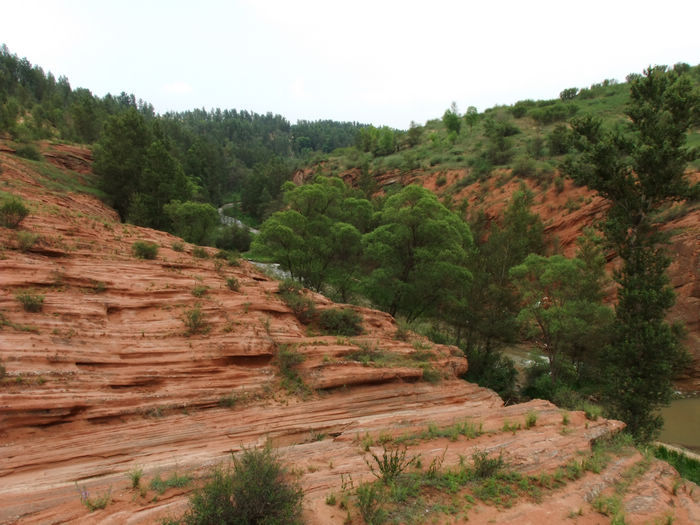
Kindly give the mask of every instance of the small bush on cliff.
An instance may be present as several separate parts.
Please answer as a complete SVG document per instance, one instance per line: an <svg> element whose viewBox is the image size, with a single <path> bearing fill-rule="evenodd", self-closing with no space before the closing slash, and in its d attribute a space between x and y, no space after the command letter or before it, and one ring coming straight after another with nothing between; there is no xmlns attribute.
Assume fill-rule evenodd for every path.
<svg viewBox="0 0 700 525"><path fill-rule="evenodd" d="M21 292L16 295L17 300L22 304L23 308L26 312L36 313L41 311L43 307L44 297L43 295L35 294L28 292Z"/></svg>
<svg viewBox="0 0 700 525"><path fill-rule="evenodd" d="M158 251L158 245L154 243L145 241L135 241L132 246L132 252L137 258L144 259L149 259L151 260L156 258Z"/></svg>
<svg viewBox="0 0 700 525"><path fill-rule="evenodd" d="M187 329L186 335L192 335L198 333L206 333L208 330L207 324L202 313L200 304L198 302L193 309L185 311L183 321Z"/></svg>
<svg viewBox="0 0 700 525"><path fill-rule="evenodd" d="M355 336L362 333L362 318L358 313L351 309L340 309L335 308L323 311L320 315L319 324L321 329L326 332L334 335Z"/></svg>
<svg viewBox="0 0 700 525"><path fill-rule="evenodd" d="M41 153L37 148L37 147L31 144L22 145L17 147L15 153L19 156L30 160L37 161L42 161L43 157Z"/></svg>
<svg viewBox="0 0 700 525"><path fill-rule="evenodd" d="M312 321L316 311L314 302L310 298L303 296L303 290L300 284L292 280L288 279L279 284L278 293L284 302L288 305L300 322L307 324Z"/></svg>
<svg viewBox="0 0 700 525"><path fill-rule="evenodd" d="M297 484L289 480L287 471L271 448L267 446L260 450L245 449L239 457L233 456L233 468L219 468L214 471L211 480L203 487L195 492L190 500L190 508L181 521L189 525L201 525L213 523L222 524L277 524L294 525L302 523L301 518L303 492Z"/></svg>
<svg viewBox="0 0 700 525"><path fill-rule="evenodd" d="M22 201L16 198L12 198L4 202L0 208L0 226L11 228L17 228L22 221L29 213L29 211Z"/></svg>

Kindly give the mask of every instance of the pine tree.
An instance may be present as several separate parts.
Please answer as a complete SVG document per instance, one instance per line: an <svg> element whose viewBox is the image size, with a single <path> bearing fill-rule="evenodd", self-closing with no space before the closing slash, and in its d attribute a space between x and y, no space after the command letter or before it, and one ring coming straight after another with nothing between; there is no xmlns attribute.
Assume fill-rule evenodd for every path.
<svg viewBox="0 0 700 525"><path fill-rule="evenodd" d="M578 181L596 190L611 203L604 227L606 240L623 261L622 268L616 272L615 278L619 285L616 321L612 342L606 350L605 397L612 416L625 420L630 431L641 440L649 440L657 434L663 423L656 410L671 401L672 379L688 356L680 343L680 329L665 322L665 315L675 301L666 272L670 259L663 245L664 237L655 218L655 213L664 204L689 197L691 189L684 175L686 163L690 156L684 147L687 129L697 120L699 95L686 75L662 66L647 69L643 75L631 79L631 99L627 112L631 120L630 129L604 130L600 120L587 116L574 119L572 126L577 136L576 145L582 154L574 160L568 160L566 170Z"/></svg>

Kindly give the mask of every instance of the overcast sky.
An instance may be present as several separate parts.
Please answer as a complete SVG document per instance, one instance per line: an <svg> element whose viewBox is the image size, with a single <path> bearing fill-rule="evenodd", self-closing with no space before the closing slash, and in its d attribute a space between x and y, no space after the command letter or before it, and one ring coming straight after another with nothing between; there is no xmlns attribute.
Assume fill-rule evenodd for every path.
<svg viewBox="0 0 700 525"><path fill-rule="evenodd" d="M335 1L331 0L230 1L126 0L18 0L2 3L0 14L0 40L14 53L71 82L72 87L86 87L99 96L126 91L153 104L157 112L215 107L279 113L290 119L336 119L407 128L412 120L421 123L440 116L453 100L462 112L471 104L481 111L496 104L509 104L521 99L555 98L563 88L587 86L607 78L621 79L652 64L700 63L700 1L659 0L517 1L372 0Z"/></svg>

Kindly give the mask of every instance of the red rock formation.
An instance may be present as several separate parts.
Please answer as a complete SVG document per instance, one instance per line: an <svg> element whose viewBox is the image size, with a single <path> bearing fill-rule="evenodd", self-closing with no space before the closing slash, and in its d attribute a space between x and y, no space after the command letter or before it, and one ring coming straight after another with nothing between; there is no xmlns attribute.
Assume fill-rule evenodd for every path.
<svg viewBox="0 0 700 525"><path fill-rule="evenodd" d="M343 476L351 475L356 482L372 479L359 441L369 434L374 440L469 421L485 433L472 439L418 439L409 452L422 454L426 465L446 449L444 466L457 465L460 455L469 457L476 449L503 455L511 466L523 473L549 472L588 451L593 440L622 428L622 423L607 420L587 421L582 413L571 413L565 429L559 409L544 400L506 407L495 393L457 379L468 365L456 348L430 344L417 336L397 341L395 320L383 313L353 306L363 317L365 334L354 338L319 335L312 327L301 325L276 293L278 285L246 262L230 267L224 259L193 257L190 244L181 252L171 248L178 239L166 233L119 223L116 214L93 197L48 189L28 164L8 153L0 153L0 188L24 198L32 210L20 229L40 236L25 252L18 249L17 231L0 228L0 358L8 373L0 382L0 523L157 523L164 517L182 514L192 485L159 493L146 487L153 477L178 472L197 477L242 448L272 441L295 473L304 490L305 520L316 524L344 523L345 512L324 503L329 492L340 492ZM598 475L590 474L546 496L540 504L525 500L504 511L479 503L468 514L481 520L509 523L557 522L579 507L584 515L576 523L598 523L605 519L590 506L590 494L610 487L622 469L615 463ZM672 490L677 474L664 464L656 464L628 490L625 508L629 524L659 518L672 511L678 523L697 523L700 505L686 490ZM310 391L300 397L284 390L275 357L283 344L305 356L297 371ZM377 348L391 356L390 364L365 366L348 358L348 353ZM148 240L160 245L156 260L138 260L130 252L136 240ZM112 491L108 507L91 513L80 502L80 489L93 496ZM21 290L45 297L41 312L25 312L16 296ZM198 303L206 324L202 332L188 335L184 318ZM134 468L144 469L144 494L131 489L127 473ZM536 426L504 433L504 422L523 424L528 413L537 413ZM443 376L437 384L424 381L422 364ZM328 299L312 294L318 309L334 307ZM226 287L229 276L241 283L239 292ZM195 285L209 289L201 298L191 294Z"/></svg>

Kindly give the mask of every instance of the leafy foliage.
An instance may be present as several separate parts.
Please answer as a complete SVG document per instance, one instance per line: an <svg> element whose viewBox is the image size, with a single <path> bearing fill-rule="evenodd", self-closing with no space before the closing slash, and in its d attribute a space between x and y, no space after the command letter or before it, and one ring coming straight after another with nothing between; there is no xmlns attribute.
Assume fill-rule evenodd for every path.
<svg viewBox="0 0 700 525"><path fill-rule="evenodd" d="M9 228L17 228L19 225L29 213L28 209L20 199L16 198L11 198L4 202L0 208L0 225Z"/></svg>
<svg viewBox="0 0 700 525"><path fill-rule="evenodd" d="M322 311L319 317L319 325L321 329L328 333L338 335L351 336L355 336L362 333L362 318L356 311L346 308L344 309L334 308Z"/></svg>
<svg viewBox="0 0 700 525"><path fill-rule="evenodd" d="M155 243L147 241L137 241L132 244L132 252L135 257L142 259L149 259L151 260L156 258L158 253L158 245Z"/></svg>
<svg viewBox="0 0 700 525"><path fill-rule="evenodd" d="M631 134L625 134L619 129L607 130L600 120L589 116L578 117L573 123L581 156L568 162L567 169L580 182L596 190L611 202L604 228L606 239L623 260L623 268L615 275L620 287L612 340L606 352L606 399L613 416L623 419L638 439L649 440L659 431L661 421L655 410L670 401L672 378L684 361L685 353L680 344L680 330L664 321L665 314L675 301L665 273L670 261L661 244L664 237L654 220L654 211L666 202L682 199L689 195L689 184L683 173L688 156L684 146L687 130L697 118L700 96L687 75L662 67L649 68L642 76L630 80L631 101L628 107Z"/></svg>
<svg viewBox="0 0 700 525"><path fill-rule="evenodd" d="M288 525L301 524L301 516L303 493L301 489L296 483L289 481L287 471L271 448L267 446L261 450L246 449L238 456L233 455L233 470L220 468L214 470L211 480L203 487L195 492L190 499L190 508L181 521L189 525L203 525L212 523L244 525L265 524Z"/></svg>
<svg viewBox="0 0 700 525"><path fill-rule="evenodd" d="M423 188L411 185L387 199L378 217L379 226L363 238L365 257L371 270L365 284L366 293L375 304L392 315L403 314L410 321L421 315L432 315L445 305L469 283L471 275L465 267L467 252L473 242L468 226L440 203L435 195Z"/></svg>

